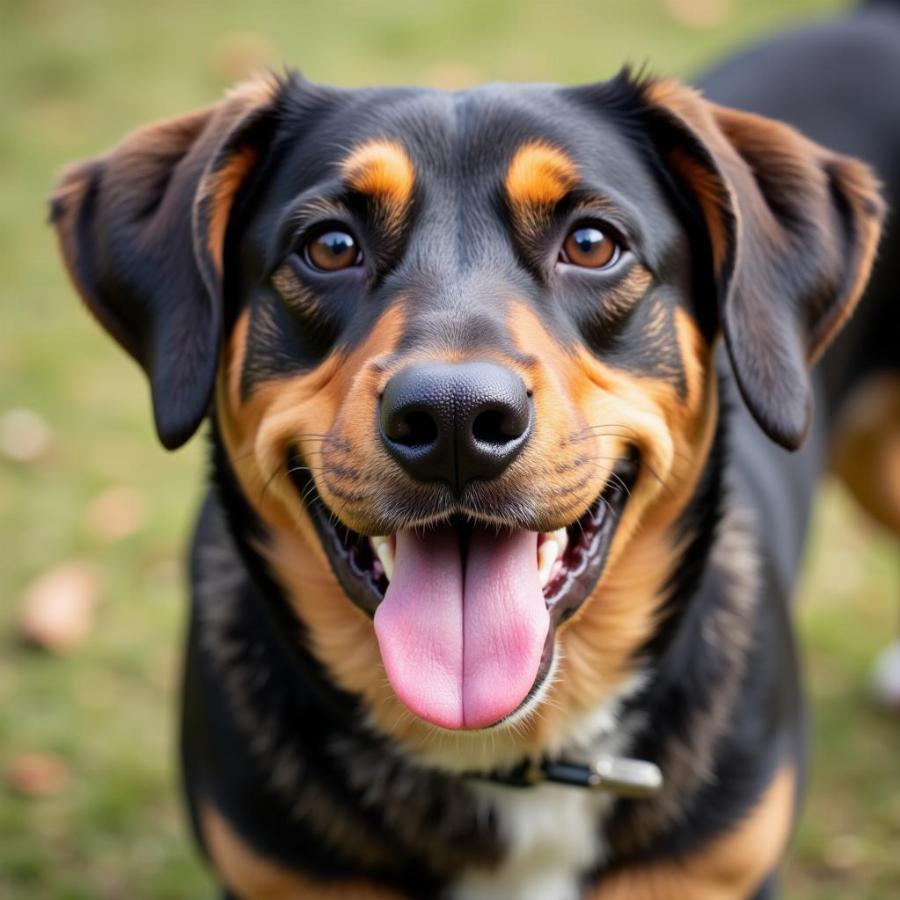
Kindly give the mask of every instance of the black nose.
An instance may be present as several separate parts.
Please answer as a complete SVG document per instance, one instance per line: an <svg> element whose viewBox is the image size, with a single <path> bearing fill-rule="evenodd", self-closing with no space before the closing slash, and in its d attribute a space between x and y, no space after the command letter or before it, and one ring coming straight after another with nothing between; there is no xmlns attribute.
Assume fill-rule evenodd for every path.
<svg viewBox="0 0 900 900"><path fill-rule="evenodd" d="M411 365L389 379L381 400L380 420L382 440L390 453L411 476L421 481L445 481L457 492L473 479L491 479L501 474L521 451L531 431L532 405L524 383L516 373L495 363L483 361L460 363L427 363Z"/></svg>

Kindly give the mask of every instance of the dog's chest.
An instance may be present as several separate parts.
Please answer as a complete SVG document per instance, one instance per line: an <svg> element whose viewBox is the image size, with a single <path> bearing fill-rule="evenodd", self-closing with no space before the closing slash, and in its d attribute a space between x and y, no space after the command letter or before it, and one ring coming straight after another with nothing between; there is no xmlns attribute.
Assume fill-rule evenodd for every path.
<svg viewBox="0 0 900 900"><path fill-rule="evenodd" d="M479 788L484 800L494 810L500 831L509 852L495 869L470 869L452 888L448 895L454 900L576 900L581 896L581 879L584 874L603 859L605 850L600 830L601 823L611 804L610 796L576 788L552 785L523 789L484 785Z"/></svg>

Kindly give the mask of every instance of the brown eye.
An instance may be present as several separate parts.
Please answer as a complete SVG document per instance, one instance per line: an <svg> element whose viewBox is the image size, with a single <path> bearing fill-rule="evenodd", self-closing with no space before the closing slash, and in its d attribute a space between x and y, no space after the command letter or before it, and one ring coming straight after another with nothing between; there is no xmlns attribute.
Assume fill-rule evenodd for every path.
<svg viewBox="0 0 900 900"><path fill-rule="evenodd" d="M577 266L596 269L608 267L617 261L621 253L621 249L614 239L594 225L581 224L575 227L567 235L560 254L560 261Z"/></svg>
<svg viewBox="0 0 900 900"><path fill-rule="evenodd" d="M308 242L305 249L305 256L308 263L314 268L324 271L337 271L362 264L362 255L353 236L347 232L339 230L329 230L318 235Z"/></svg>

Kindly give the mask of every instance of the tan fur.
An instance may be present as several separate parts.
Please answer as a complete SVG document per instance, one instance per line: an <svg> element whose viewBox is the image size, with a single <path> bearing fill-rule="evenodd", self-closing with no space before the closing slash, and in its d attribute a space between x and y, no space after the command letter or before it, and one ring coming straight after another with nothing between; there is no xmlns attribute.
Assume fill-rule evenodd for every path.
<svg viewBox="0 0 900 900"><path fill-rule="evenodd" d="M208 200L210 204L206 225L207 229L205 238L209 254L218 271L222 272L225 235L233 203L239 189L259 161L259 150L252 146L244 146L236 149L226 163L204 177L198 188L194 208ZM274 79L259 78L246 82L233 88L216 108L219 114L233 123L252 110L269 102L273 99L277 84Z"/></svg>
<svg viewBox="0 0 900 900"><path fill-rule="evenodd" d="M200 810L201 827L208 850L217 870L230 890L243 900L399 900L399 894L358 881L337 882L313 880L264 856L243 840L221 814L210 803L204 803Z"/></svg>
<svg viewBox="0 0 900 900"><path fill-rule="evenodd" d="M634 264L619 284L607 292L598 306L599 315L615 319L623 317L634 308L639 301L644 297L654 284L653 274L641 264ZM655 326L662 325L664 319L658 318L647 324L647 337L654 337L658 333Z"/></svg>
<svg viewBox="0 0 900 900"><path fill-rule="evenodd" d="M795 775L792 769L785 767L777 772L773 780L753 810L729 832L713 840L702 850L673 861L651 863L624 869L605 879L590 895L590 900L726 900L742 900L754 894L770 871L776 867L784 851L790 832L795 799Z"/></svg>
<svg viewBox="0 0 900 900"><path fill-rule="evenodd" d="M284 264L272 275L272 282L283 299L289 304L291 308L311 319L325 319L325 314L319 302L319 298L315 292L301 282L289 264Z"/></svg>
<svg viewBox="0 0 900 900"><path fill-rule="evenodd" d="M198 197L208 197L211 204L206 241L209 254L219 272L222 272L225 235L233 202L239 189L258 161L259 153L256 148L247 146L237 150L227 162L201 183Z"/></svg>
<svg viewBox="0 0 900 900"><path fill-rule="evenodd" d="M367 340L350 354L337 350L312 372L260 384L246 401L240 396L238 370L245 351L246 325L235 331L223 367L231 375L219 379L218 400L223 437L248 500L262 506L263 517L272 528L293 528L309 524L284 467L289 444L294 443L310 467L322 473L315 481L324 501L357 530L366 530L355 514L355 506L346 504L341 495L348 479L337 464L357 459L359 465L383 452L374 428L355 428L359 421L374 421L371 416L361 420L349 414L357 398L364 398L372 415L383 357L395 347L402 324L402 310L396 305L384 313ZM321 472L323 449L320 435L327 433L331 436L326 449L331 452L336 468ZM347 447L337 418L342 415L354 424L348 433L355 444ZM223 382L229 382L229 389L224 393ZM318 555L327 569L321 549Z"/></svg>
<svg viewBox="0 0 900 900"><path fill-rule="evenodd" d="M223 361L220 365L218 383L225 392L227 402L224 408L233 413L239 410L242 405L242 378L246 353L250 319L250 312L245 309L240 314L234 324L230 338L229 346L223 356ZM224 426L228 427L229 418L225 419Z"/></svg>
<svg viewBox="0 0 900 900"><path fill-rule="evenodd" d="M405 149L398 142L386 140L374 140L357 147L343 163L342 170L344 178L353 189L373 199L382 213L382 224L390 231L396 230L402 223L412 201L416 175L414 166Z"/></svg>
<svg viewBox="0 0 900 900"><path fill-rule="evenodd" d="M563 150L541 142L527 142L517 150L510 163L504 181L505 192L514 209L523 212L535 207L540 208L549 206L561 200L577 183L577 169L574 163Z"/></svg>
<svg viewBox="0 0 900 900"><path fill-rule="evenodd" d="M884 373L865 380L845 403L837 419L832 452L832 466L857 500L876 521L895 534L900 535L900 374Z"/></svg>

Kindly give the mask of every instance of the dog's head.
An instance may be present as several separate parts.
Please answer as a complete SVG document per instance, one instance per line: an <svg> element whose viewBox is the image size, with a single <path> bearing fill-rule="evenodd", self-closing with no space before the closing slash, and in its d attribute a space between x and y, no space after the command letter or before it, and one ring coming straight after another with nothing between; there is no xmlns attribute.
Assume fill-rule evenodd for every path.
<svg viewBox="0 0 900 900"><path fill-rule="evenodd" d="M629 680L660 621L668 582L688 539L680 516L697 488L717 425L715 342L721 332L742 397L763 430L788 449L802 442L811 413L808 368L854 308L873 257L882 212L875 183L864 165L825 151L782 124L718 107L674 82L637 82L625 75L590 87L490 86L458 94L403 88L350 91L315 87L297 78L245 86L208 111L140 130L108 155L69 170L54 200L53 216L71 275L97 318L148 372L159 438L171 449L189 438L209 411L245 497L265 524L264 550L321 662L339 686L361 697L378 727L423 748L434 735L500 725L483 744L508 757L573 728Z"/></svg>

